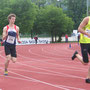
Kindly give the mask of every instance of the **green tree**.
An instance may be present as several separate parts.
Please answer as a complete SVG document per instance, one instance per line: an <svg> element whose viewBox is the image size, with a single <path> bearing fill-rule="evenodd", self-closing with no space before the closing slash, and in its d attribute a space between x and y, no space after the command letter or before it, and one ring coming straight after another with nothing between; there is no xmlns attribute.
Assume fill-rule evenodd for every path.
<svg viewBox="0 0 90 90"><path fill-rule="evenodd" d="M35 4L34 4L29 0L16 0L18 1L14 0L9 0L7 1L5 0L0 1L2 2L2 4L0 3L1 4L0 9L0 24L2 29L5 25L9 24L8 23L7 18L8 14L13 13L15 13L17 16L16 23L20 28L21 29L20 32L25 34L26 33L30 34L29 33L31 32L35 18L36 18L37 10L37 8Z"/></svg>
<svg viewBox="0 0 90 90"><path fill-rule="evenodd" d="M67 4L68 5L67 8L67 13L69 17L71 17L74 22L75 22L74 29L77 29L80 23L82 18L83 18L83 14L85 16L87 8L86 10L86 0L79 0L81 1L75 0L66 0L68 1Z"/></svg>
<svg viewBox="0 0 90 90"><path fill-rule="evenodd" d="M39 8L42 7L44 7L45 3L46 5L46 0L31 0L32 2L36 4Z"/></svg>
<svg viewBox="0 0 90 90"><path fill-rule="evenodd" d="M34 21L36 16L37 11L36 10L36 6L29 1L31 0L18 0L18 2L16 1L11 5L12 11L13 14L14 12L17 16L17 22L16 20L17 26L18 24L21 30L21 33L25 33L23 34L28 33L30 33L33 26Z"/></svg>
<svg viewBox="0 0 90 90"><path fill-rule="evenodd" d="M0 31L1 29L0 34L1 35L3 30L2 30L5 25L8 24L7 15L8 17L8 15L11 11L10 5L12 4L11 0L0 0Z"/></svg>
<svg viewBox="0 0 90 90"><path fill-rule="evenodd" d="M69 20L70 19L65 17L67 17L63 12L61 8L53 7L55 6L51 5L49 6L48 6L39 10L36 21L35 20L34 26L34 30L32 31L39 33L45 33L50 34L52 38L52 43L54 40L54 35L55 37L58 36L59 37L59 41L61 41L61 37L64 33L65 35L65 31L66 32L68 28L68 24L72 25L72 26L69 27L72 27L74 25L70 23L72 23L73 22L68 23L71 19ZM71 29L72 28L68 29L71 30ZM67 20L68 22L66 22Z"/></svg>

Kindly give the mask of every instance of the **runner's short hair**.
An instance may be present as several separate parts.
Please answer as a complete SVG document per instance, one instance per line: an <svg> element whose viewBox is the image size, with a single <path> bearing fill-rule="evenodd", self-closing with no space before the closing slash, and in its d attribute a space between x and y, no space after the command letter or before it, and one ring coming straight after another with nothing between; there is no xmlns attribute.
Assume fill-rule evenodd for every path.
<svg viewBox="0 0 90 90"><path fill-rule="evenodd" d="M11 17L15 17L16 19L16 15L12 13L13 14L9 14L7 18L8 18L8 22L10 18L11 20Z"/></svg>

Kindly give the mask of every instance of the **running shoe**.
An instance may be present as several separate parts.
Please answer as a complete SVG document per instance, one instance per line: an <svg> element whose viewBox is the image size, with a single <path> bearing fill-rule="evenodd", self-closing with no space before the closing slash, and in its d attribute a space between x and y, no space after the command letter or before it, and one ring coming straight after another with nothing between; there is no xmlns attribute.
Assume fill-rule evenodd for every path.
<svg viewBox="0 0 90 90"><path fill-rule="evenodd" d="M79 52L75 51L72 57L72 61L73 60L76 58L76 54L79 54L77 53Z"/></svg>
<svg viewBox="0 0 90 90"><path fill-rule="evenodd" d="M90 83L90 79L86 79L86 83Z"/></svg>
<svg viewBox="0 0 90 90"><path fill-rule="evenodd" d="M8 71L6 71L5 70L4 75L8 75Z"/></svg>

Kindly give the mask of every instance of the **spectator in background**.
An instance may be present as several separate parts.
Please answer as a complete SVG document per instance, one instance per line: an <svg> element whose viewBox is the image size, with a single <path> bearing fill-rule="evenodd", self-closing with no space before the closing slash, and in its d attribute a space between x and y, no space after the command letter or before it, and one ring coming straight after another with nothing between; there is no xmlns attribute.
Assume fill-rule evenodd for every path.
<svg viewBox="0 0 90 90"><path fill-rule="evenodd" d="M68 35L66 33L65 37L65 41L67 44L68 40Z"/></svg>
<svg viewBox="0 0 90 90"><path fill-rule="evenodd" d="M35 44L37 44L38 37L37 34L34 38L35 40Z"/></svg>

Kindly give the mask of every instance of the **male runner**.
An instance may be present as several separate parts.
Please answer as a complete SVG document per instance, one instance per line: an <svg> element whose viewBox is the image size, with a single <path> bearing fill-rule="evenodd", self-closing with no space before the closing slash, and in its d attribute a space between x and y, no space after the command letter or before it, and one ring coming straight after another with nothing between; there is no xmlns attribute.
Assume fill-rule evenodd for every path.
<svg viewBox="0 0 90 90"><path fill-rule="evenodd" d="M4 75L8 75L8 70L7 70L9 63L10 60L12 60L14 64L16 61L16 56L17 58L16 49L16 37L18 42L18 43L22 43L19 41L19 27L14 24L15 23L16 15L14 14L9 14L8 16L8 20L9 24L3 28L3 31L2 38L4 42L4 46L6 58L5 65L5 70Z"/></svg>
<svg viewBox="0 0 90 90"><path fill-rule="evenodd" d="M78 32L82 33L80 35L80 42L79 40L80 43L82 56L79 55L77 51L76 50L72 57L72 61L73 60L76 58L78 58L78 60L82 62L84 65L88 65L89 61L88 57L88 53L90 56L90 16L86 17L85 17L81 23L78 28ZM90 67L89 65L88 73L87 77L85 81L87 82L85 83L90 83Z"/></svg>

